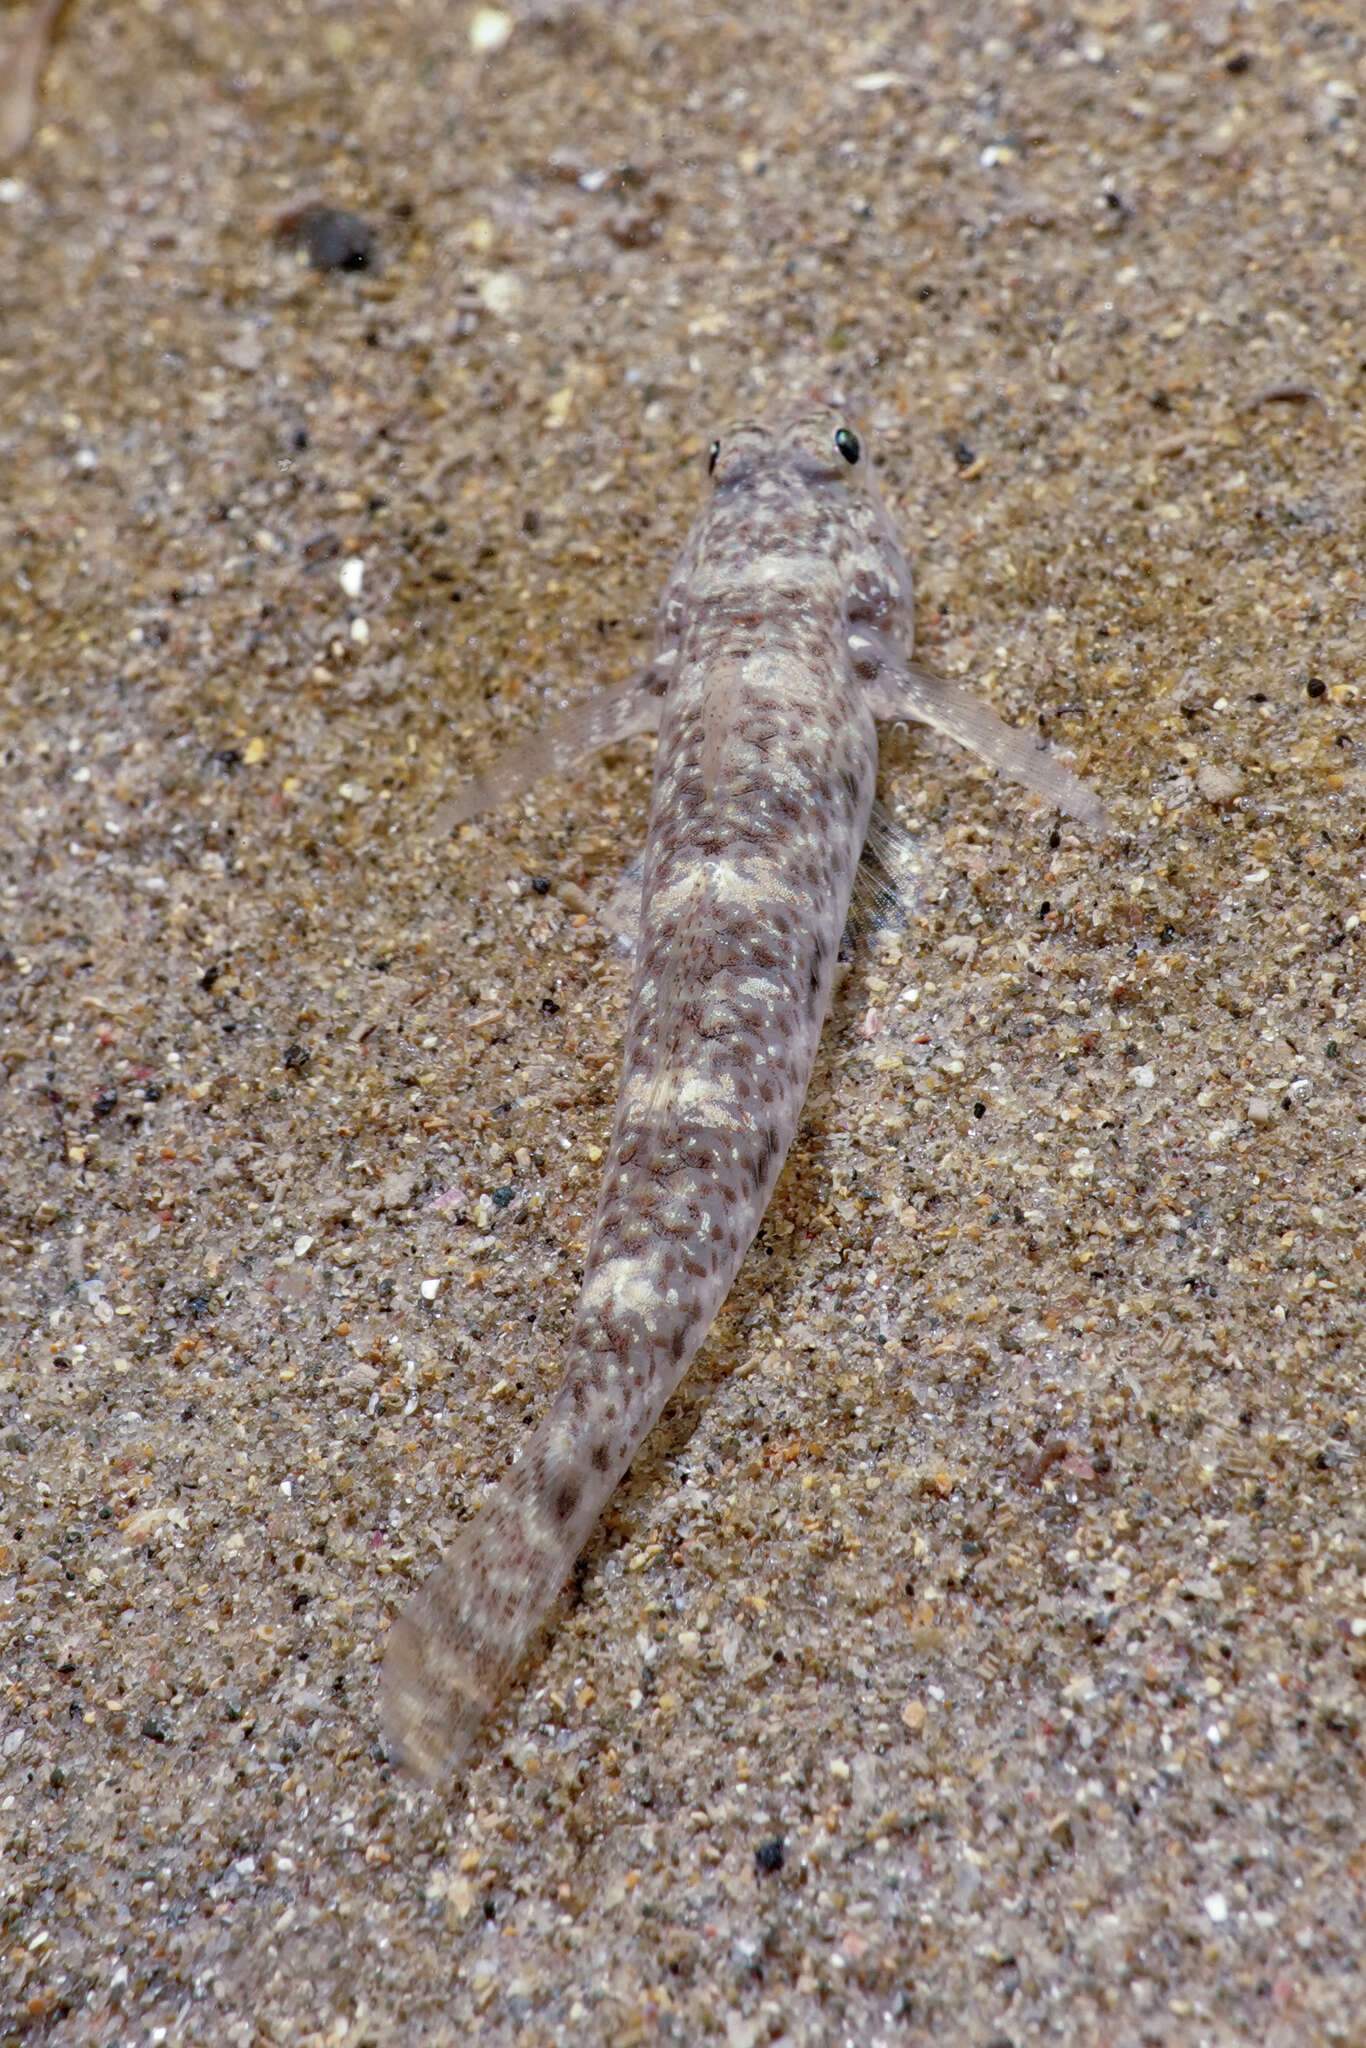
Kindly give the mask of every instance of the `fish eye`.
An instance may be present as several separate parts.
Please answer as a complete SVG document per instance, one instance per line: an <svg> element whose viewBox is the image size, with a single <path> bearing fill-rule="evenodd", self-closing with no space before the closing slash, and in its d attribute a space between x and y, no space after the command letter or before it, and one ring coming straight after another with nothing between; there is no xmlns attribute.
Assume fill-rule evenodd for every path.
<svg viewBox="0 0 1366 2048"><path fill-rule="evenodd" d="M848 464L853 465L859 461L861 452L860 442L856 434L846 427L840 427L834 434L835 446Z"/></svg>
<svg viewBox="0 0 1366 2048"><path fill-rule="evenodd" d="M710 445L708 455L708 475L713 473L720 455L721 445L719 440L713 440Z"/></svg>

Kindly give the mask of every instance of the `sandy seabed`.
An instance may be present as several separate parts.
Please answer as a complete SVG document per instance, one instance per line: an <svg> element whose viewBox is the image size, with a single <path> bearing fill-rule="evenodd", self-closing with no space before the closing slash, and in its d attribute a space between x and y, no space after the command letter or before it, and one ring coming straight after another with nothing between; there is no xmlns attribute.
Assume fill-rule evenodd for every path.
<svg viewBox="0 0 1366 2048"><path fill-rule="evenodd" d="M1366 1677L1363 576L1366 29L1354 4L1093 4L468 7L74 2L60 31L32 144L0 179L0 1050L4 1063L0 1268L0 2043L124 2047L539 2043L1352 2045L1366 2039ZM386 1629L554 1387L610 1116L629 970L602 910L643 837L652 746L640 740L451 837L441 809L459 776L575 694L629 674L699 493L713 424L817 391L860 409L919 579L922 652L1067 751L1113 812L1099 845L927 737L888 736L882 796L918 849L902 911L854 949L791 1161L727 1312L587 1552L574 1594L448 1797L415 1790L379 1744L375 1681ZM375 237L364 271L318 271L290 227L312 201L354 211Z"/></svg>

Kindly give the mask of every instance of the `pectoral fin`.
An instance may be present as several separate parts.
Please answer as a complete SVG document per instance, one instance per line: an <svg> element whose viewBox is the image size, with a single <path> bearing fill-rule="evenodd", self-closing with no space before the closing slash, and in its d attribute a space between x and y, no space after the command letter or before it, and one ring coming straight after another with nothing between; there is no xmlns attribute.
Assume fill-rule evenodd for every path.
<svg viewBox="0 0 1366 2048"><path fill-rule="evenodd" d="M1104 805L1090 787L1045 751L1032 736L1003 722L982 700L963 687L915 664L903 661L880 636L861 628L852 651L866 679L872 711L880 719L911 719L933 728L1033 791L1040 799L1073 817L1098 835L1109 828Z"/></svg>
<svg viewBox="0 0 1366 2048"><path fill-rule="evenodd" d="M448 832L482 812L511 800L544 778L564 774L580 760L639 733L658 730L663 693L653 665L614 689L600 693L558 714L523 743L508 750L490 769L463 782L439 809L435 822L439 832Z"/></svg>

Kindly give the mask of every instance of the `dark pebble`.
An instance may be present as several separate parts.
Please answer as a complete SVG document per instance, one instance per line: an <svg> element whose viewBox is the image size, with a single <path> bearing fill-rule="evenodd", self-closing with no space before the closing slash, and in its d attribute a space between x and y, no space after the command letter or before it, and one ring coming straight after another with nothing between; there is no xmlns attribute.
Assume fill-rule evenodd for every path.
<svg viewBox="0 0 1366 2048"><path fill-rule="evenodd" d="M375 231L362 217L345 210L323 205L313 205L284 217L279 231L304 247L313 266L319 270L364 270L378 267Z"/></svg>

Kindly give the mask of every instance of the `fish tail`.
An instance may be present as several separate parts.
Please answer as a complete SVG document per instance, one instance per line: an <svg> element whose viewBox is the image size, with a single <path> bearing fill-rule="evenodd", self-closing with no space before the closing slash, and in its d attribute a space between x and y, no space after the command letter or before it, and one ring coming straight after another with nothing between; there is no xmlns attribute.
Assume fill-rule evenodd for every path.
<svg viewBox="0 0 1366 2048"><path fill-rule="evenodd" d="M536 1432L521 1459L451 1545L440 1563L391 1627L380 1684L386 1732L410 1768L431 1784L449 1779L485 1718L497 1704L541 1621L552 1607L630 1453L624 1444L608 1470L586 1465L565 1422L562 1397Z"/></svg>

